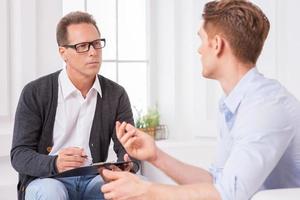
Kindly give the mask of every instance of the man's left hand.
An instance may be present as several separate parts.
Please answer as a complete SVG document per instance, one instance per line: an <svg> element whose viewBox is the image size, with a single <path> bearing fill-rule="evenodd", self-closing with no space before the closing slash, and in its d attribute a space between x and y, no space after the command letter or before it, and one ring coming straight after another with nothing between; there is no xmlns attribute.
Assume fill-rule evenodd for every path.
<svg viewBox="0 0 300 200"><path fill-rule="evenodd" d="M113 171L105 169L104 168L101 174L105 180L109 182L102 186L101 190L104 194L105 199L114 200L126 200L128 199L133 200L150 199L148 194L147 193L151 184L151 183L141 180L138 176L133 174L129 172L121 171Z"/></svg>

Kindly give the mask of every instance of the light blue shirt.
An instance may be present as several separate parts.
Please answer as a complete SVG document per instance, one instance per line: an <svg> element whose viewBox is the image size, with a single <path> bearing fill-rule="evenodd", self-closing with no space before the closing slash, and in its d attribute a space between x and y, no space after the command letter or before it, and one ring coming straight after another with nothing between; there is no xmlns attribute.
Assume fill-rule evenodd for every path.
<svg viewBox="0 0 300 200"><path fill-rule="evenodd" d="M300 103L281 85L277 81L268 79L258 72L256 68L249 70L230 93L228 96L221 98L219 106L220 111L219 118L220 132L217 150L217 156L215 161L210 170L214 178L215 185L223 200L249 200L258 190L293 187L300 187Z"/></svg>

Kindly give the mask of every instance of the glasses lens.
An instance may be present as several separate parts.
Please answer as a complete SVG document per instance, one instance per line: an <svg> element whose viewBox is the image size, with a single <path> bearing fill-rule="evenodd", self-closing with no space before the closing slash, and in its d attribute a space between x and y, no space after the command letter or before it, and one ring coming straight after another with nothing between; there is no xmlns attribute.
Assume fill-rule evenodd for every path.
<svg viewBox="0 0 300 200"><path fill-rule="evenodd" d="M77 44L75 47L77 52L85 52L89 50L89 43L80 43L82 44Z"/></svg>
<svg viewBox="0 0 300 200"><path fill-rule="evenodd" d="M95 49L99 49L103 47L101 41L99 40L95 41L92 43L92 44Z"/></svg>

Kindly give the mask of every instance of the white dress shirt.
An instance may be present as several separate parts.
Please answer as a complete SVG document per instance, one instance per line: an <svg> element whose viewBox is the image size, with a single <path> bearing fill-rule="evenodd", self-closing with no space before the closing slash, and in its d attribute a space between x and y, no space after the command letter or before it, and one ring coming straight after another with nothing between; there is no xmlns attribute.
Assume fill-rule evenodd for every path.
<svg viewBox="0 0 300 200"><path fill-rule="evenodd" d="M214 178L215 185L223 200L248 200L256 192L260 190L267 189L294 187L300 187L300 103L281 85L277 81L268 79L259 73L256 68L253 68L242 78L228 96L222 98L219 105L220 111L219 119L220 125L220 134L217 151L217 158L210 170Z"/></svg>
<svg viewBox="0 0 300 200"><path fill-rule="evenodd" d="M85 99L79 90L73 85L68 76L65 67L59 75L58 82L58 101L53 132L53 146L50 155L57 155L60 150L64 148L71 147L78 147L83 148L88 157L87 161L85 165L92 163L92 159L90 150L89 145L90 133L96 108L97 96L98 93L102 95L100 84L98 79L96 77L93 85L87 94Z"/></svg>

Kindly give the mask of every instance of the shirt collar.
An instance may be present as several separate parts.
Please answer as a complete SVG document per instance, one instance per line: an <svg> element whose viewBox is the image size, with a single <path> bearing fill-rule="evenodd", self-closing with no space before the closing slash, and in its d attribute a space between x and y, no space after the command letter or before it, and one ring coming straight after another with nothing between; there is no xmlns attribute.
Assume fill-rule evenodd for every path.
<svg viewBox="0 0 300 200"><path fill-rule="evenodd" d="M74 92L79 91L73 84L69 78L67 74L66 68L64 68L61 72L59 79L61 86L63 98L65 99ZM96 76L95 80L93 84L93 85L90 90L95 89L99 94L101 98L102 96L102 92L100 83L98 77Z"/></svg>
<svg viewBox="0 0 300 200"><path fill-rule="evenodd" d="M248 90L248 86L252 79L259 73L255 66L254 68L250 69L242 78L234 88L229 94L228 96L224 96L220 99L219 106L220 111L223 112L226 110L228 110L233 114L235 113L240 104L242 100L246 94Z"/></svg>
<svg viewBox="0 0 300 200"><path fill-rule="evenodd" d="M98 76L96 76L94 83L92 87L94 89L99 93L100 97L102 97L102 92L100 82L98 78Z"/></svg>

